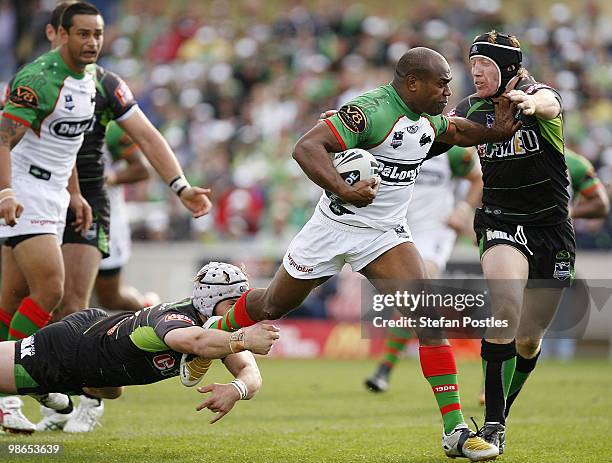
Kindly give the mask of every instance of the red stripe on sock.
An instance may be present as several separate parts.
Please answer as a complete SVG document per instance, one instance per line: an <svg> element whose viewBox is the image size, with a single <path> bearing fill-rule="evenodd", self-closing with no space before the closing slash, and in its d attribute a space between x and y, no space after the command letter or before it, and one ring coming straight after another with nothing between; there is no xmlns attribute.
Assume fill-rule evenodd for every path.
<svg viewBox="0 0 612 463"><path fill-rule="evenodd" d="M399 349L393 348L386 348L385 351L387 353L391 353L389 354L395 355L397 356L399 352Z"/></svg>
<svg viewBox="0 0 612 463"><path fill-rule="evenodd" d="M19 339L23 339L29 336L25 334L12 328L9 328L9 336L10 338Z"/></svg>
<svg viewBox="0 0 612 463"><path fill-rule="evenodd" d="M440 346L421 346L419 349L420 361L423 374L426 378L436 376L452 374L456 374L457 372L454 355L450 345L444 345Z"/></svg>
<svg viewBox="0 0 612 463"><path fill-rule="evenodd" d="M257 323L257 321L252 320L248 314L246 307L246 300L248 293L252 290L248 290L240 296L236 303L234 307L234 319L237 324L241 327L247 327L253 325Z"/></svg>
<svg viewBox="0 0 612 463"><path fill-rule="evenodd" d="M2 309L0 309L0 322L4 323L7 326L9 326L12 319L12 314L10 314Z"/></svg>
<svg viewBox="0 0 612 463"><path fill-rule="evenodd" d="M461 405L458 403L454 403L441 407L440 410L441 414L444 415L449 412L457 410L461 410Z"/></svg>
<svg viewBox="0 0 612 463"><path fill-rule="evenodd" d="M47 312L41 307L30 297L27 297L23 299L18 311L25 316L34 323L37 327L42 328L47 325L51 318L51 314Z"/></svg>
<svg viewBox="0 0 612 463"><path fill-rule="evenodd" d="M230 315L229 311L228 311L225 316L225 318L224 320L227 326L231 329L237 330L241 327L236 327L232 324L230 319Z"/></svg>
<svg viewBox="0 0 612 463"><path fill-rule="evenodd" d="M388 361L384 361L381 363L391 369L395 366L394 365L392 362Z"/></svg>

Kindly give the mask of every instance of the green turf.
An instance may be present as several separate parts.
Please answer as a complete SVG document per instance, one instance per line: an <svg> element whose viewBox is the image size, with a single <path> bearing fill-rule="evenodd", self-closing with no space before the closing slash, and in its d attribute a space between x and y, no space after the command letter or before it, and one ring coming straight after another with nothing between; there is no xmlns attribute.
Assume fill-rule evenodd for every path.
<svg viewBox="0 0 612 463"><path fill-rule="evenodd" d="M177 378L152 386L130 388L121 399L107 402L102 427L87 435L70 435L59 432L35 434L29 437L0 435L0 461L101 462L401 462L451 462L443 455L440 444L441 422L431 393L415 360L404 360L395 372L389 393L377 395L365 391L362 381L373 369L373 362L309 360L264 360L260 362L265 387L252 402L239 402L231 413L214 425L209 425L210 412L194 412L201 394L181 386ZM509 425L507 453L499 460L506 462L612 462L612 446L610 436L612 405L612 364L605 361L586 360L570 363L542 362L516 404ZM482 412L475 402L480 380L480 363L460 364L460 378L466 418L472 415L482 422ZM64 445L63 455L50 458L7 458L6 445L16 443L60 443ZM207 374L207 381L225 381L228 377L219 364ZM36 404L27 398L26 414L36 420L39 415Z"/></svg>

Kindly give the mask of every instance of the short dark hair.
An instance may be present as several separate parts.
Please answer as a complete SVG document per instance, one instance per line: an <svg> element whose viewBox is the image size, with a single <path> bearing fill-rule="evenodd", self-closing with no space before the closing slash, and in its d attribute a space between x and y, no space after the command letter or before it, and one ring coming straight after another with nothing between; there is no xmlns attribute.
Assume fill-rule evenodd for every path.
<svg viewBox="0 0 612 463"><path fill-rule="evenodd" d="M82 1L78 1L78 2L68 5L64 10L61 16L61 25L67 32L73 24L73 17L76 15L101 15L100 11L93 5L87 2Z"/></svg>
<svg viewBox="0 0 612 463"><path fill-rule="evenodd" d="M62 15L67 7L74 3L74 1L65 1L58 4L54 9L51 14L48 24L50 24L55 31L58 31L61 21Z"/></svg>

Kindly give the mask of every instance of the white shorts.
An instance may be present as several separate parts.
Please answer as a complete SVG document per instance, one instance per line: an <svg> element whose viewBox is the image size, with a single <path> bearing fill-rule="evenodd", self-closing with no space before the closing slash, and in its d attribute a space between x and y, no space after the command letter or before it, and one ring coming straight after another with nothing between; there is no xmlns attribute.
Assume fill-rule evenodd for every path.
<svg viewBox="0 0 612 463"><path fill-rule="evenodd" d="M456 239L456 232L440 222L426 226L413 226L411 229L414 243L424 261L429 261L435 263L441 273L444 270L453 250Z"/></svg>
<svg viewBox="0 0 612 463"><path fill-rule="evenodd" d="M102 259L99 268L102 270L112 270L122 268L129 260L131 253L131 232L125 202L123 198L123 187L113 187L109 188L110 212L110 248L109 257Z"/></svg>
<svg viewBox="0 0 612 463"><path fill-rule="evenodd" d="M35 234L56 234L61 243L65 224L67 209L69 204L70 196L66 188L51 184L44 180L40 180L28 175L28 177L13 178L12 187L18 201L24 208L22 214L17 220L17 224L12 227L0 223L0 238L5 238Z"/></svg>
<svg viewBox="0 0 612 463"><path fill-rule="evenodd" d="M354 271L359 271L388 250L405 242L412 242L410 231L405 223L394 230L384 231L369 228L362 228L340 223L326 216L317 209L311 218L293 239L283 259L284 268L293 277L297 279L312 279L337 274L347 262Z"/></svg>

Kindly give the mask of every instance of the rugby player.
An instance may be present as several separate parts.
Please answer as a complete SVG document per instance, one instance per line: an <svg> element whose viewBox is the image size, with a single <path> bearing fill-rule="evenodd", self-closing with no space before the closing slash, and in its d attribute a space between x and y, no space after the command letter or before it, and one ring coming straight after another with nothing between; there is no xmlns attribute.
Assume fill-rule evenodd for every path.
<svg viewBox="0 0 612 463"><path fill-rule="evenodd" d="M138 144L155 169L179 197L183 204L196 217L206 214L212 205L207 197L208 190L189 185L176 158L166 142L138 107L130 89L120 77L94 64L98 54L91 56L87 55L90 65L87 70L93 76L95 83L95 116L86 133L76 159L76 169L79 178L74 187L78 193L74 195L72 202L86 210L88 219L86 225L71 209L65 218L68 224L63 230L62 247L63 266L61 275L45 283L47 287L55 284L48 296L59 296L61 300L55 319L89 306L89 300L98 271L101 258L109 255L109 223L110 205L104 181L104 166L102 155L106 126L109 120L116 120ZM31 294L30 279L14 264L13 249L17 243L10 247L4 246L2 298L0 302L0 340L7 339L2 332L3 324L7 326L14 324L12 340L25 337L44 324L44 319L33 318L34 323L20 321L19 308L22 302L38 301L37 296ZM58 5L53 12L45 32L53 48L61 44L66 31L70 31L75 13L77 19L98 10L85 2L68 2ZM64 112L73 117L73 102L66 100ZM101 27L97 32L100 42L97 51L101 47L103 31ZM73 38L79 35L75 32L67 36ZM0 408L5 407L4 400L0 400ZM91 217L90 204L93 209L93 223ZM13 238L6 244L16 243ZM42 88L45 84L41 81L38 85ZM16 401L10 401L12 407Z"/></svg>
<svg viewBox="0 0 612 463"><path fill-rule="evenodd" d="M509 329L488 331L482 342L481 354L485 379L485 423L479 434L488 442L497 446L503 454L505 442L506 400L510 394L517 394L536 364L540 352L541 340L554 315L564 287L570 285L574 276L575 236L569 213L569 200L567 170L564 154L562 106L561 96L554 88L536 81L522 65L522 54L519 41L512 35L492 31L476 37L469 51L472 76L477 92L462 100L450 114L489 126L495 122L494 103L503 94L519 107L522 127L511 140L503 143L478 144L477 148L483 171L483 206L476 211L474 226L479 245L483 272L488 284L495 317L509 322ZM449 147L437 145L430 154L446 151Z"/></svg>
<svg viewBox="0 0 612 463"><path fill-rule="evenodd" d="M267 319L277 319L299 306L310 291L338 272L347 263L370 279L381 293L392 293L405 289L405 283L426 278L426 272L421 258L412 241L406 221L407 207L418 171L434 140L465 146L509 139L518 128L514 115L515 110L507 99L499 100L496 124L489 128L460 118L447 118L441 115L450 95L449 83L452 78L450 68L444 57L430 49L419 47L410 50L397 62L393 82L361 95L341 108L337 114L319 123L298 141L293 156L311 180L341 200L334 200L323 194L311 219L292 241L280 267L267 289L256 289L243 296L216 327L226 330L233 330ZM432 387L444 421L443 446L446 455L467 457L475 461L495 458L498 454L497 447L486 443L469 430L461 412L454 355L446 340L420 334L420 355L423 372ZM382 165L380 184L376 179L364 180L348 186L334 168L328 154L354 147L367 148ZM401 146L394 148L393 137L399 131L403 139Z"/></svg>
<svg viewBox="0 0 612 463"><path fill-rule="evenodd" d="M261 377L252 353L267 354L279 336L277 328L269 324L261 324L232 333L208 328L249 288L248 278L240 268L225 263L211 262L197 272L191 297L175 303L164 303L135 312L124 312L111 316L99 309L89 309L72 314L25 339L0 343L0 394L32 395L47 406L53 406L56 411L46 416L47 429L61 429L73 413L69 394L84 394L92 401L100 403L100 399L115 399L121 395L123 386L154 383L178 375L181 357L186 353L209 359L220 358L236 379L228 384L213 384L198 389L203 393L213 393L196 410L208 408L217 414L210 423L215 422L227 414L238 400L252 398L261 386ZM33 426L21 412L13 414L9 412L2 416L2 428L12 432L33 432Z"/></svg>

